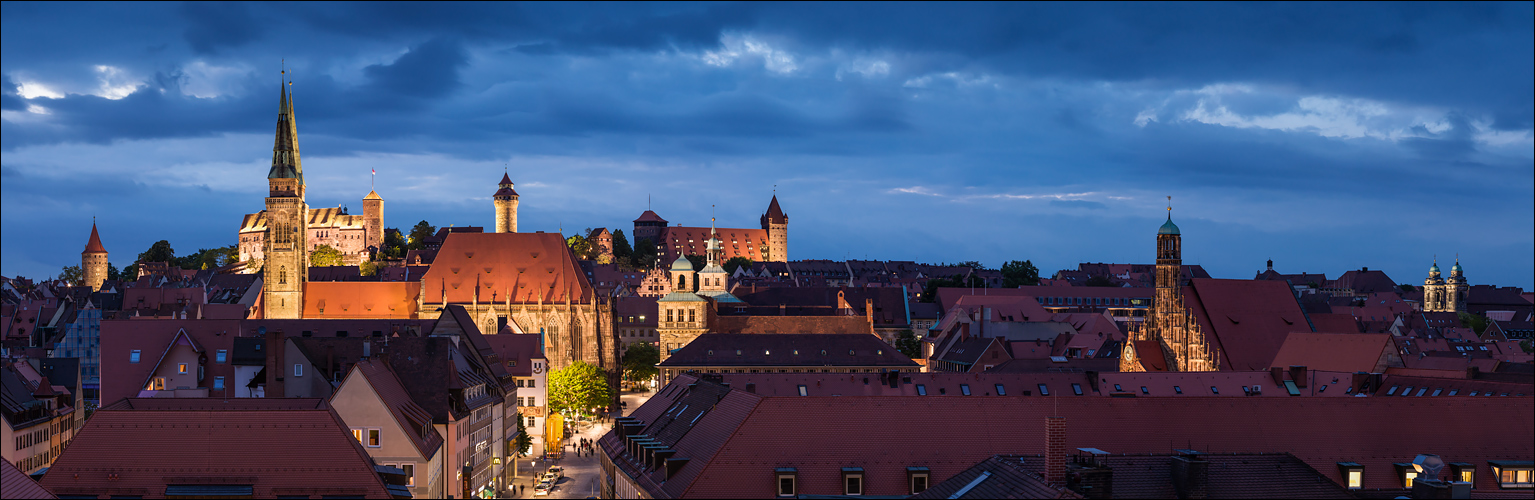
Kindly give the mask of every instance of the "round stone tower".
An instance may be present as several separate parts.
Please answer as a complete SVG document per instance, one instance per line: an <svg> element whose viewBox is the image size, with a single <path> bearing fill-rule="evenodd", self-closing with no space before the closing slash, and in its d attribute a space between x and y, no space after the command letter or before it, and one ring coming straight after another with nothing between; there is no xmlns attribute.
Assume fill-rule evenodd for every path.
<svg viewBox="0 0 1535 500"><path fill-rule="evenodd" d="M100 240L96 225L94 221L87 245L81 255L82 285L91 287L93 292L99 291L108 274L108 254Z"/></svg>
<svg viewBox="0 0 1535 500"><path fill-rule="evenodd" d="M518 194L513 188L513 184L508 174L504 174L499 184L500 189L493 195L496 216L495 233L517 233L517 224Z"/></svg>

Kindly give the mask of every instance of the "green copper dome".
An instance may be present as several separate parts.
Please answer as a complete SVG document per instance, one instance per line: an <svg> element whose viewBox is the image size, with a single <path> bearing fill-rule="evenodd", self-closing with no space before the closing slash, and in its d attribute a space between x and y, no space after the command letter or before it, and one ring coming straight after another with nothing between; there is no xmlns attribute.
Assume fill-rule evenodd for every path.
<svg viewBox="0 0 1535 500"><path fill-rule="evenodd" d="M1431 267L1429 271L1432 274L1437 274L1441 272L1439 266L1438 268L1437 263L1434 263Z"/></svg>
<svg viewBox="0 0 1535 500"><path fill-rule="evenodd" d="M680 257L671 265L670 270L674 272L680 271L691 272L694 270L691 261L684 256Z"/></svg>
<svg viewBox="0 0 1535 500"><path fill-rule="evenodd" d="M1452 266L1452 273L1461 273L1462 269L1458 261Z"/></svg>
<svg viewBox="0 0 1535 500"><path fill-rule="evenodd" d="M1167 222L1160 227L1158 233L1160 235L1181 235L1180 231L1177 225L1172 222L1169 215Z"/></svg>

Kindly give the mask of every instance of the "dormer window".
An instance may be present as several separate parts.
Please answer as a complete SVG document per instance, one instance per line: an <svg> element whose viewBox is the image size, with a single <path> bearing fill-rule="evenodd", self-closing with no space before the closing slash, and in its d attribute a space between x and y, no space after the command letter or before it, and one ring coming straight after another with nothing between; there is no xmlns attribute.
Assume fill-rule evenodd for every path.
<svg viewBox="0 0 1535 500"><path fill-rule="evenodd" d="M1340 473L1345 480L1344 485L1351 490L1362 489L1362 482L1363 466L1354 462L1339 462L1338 465Z"/></svg>

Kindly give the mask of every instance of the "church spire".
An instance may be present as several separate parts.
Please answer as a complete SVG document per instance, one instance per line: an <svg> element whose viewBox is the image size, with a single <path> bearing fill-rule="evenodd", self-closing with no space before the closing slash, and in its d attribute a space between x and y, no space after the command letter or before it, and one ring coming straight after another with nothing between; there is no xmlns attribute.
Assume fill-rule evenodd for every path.
<svg viewBox="0 0 1535 500"><path fill-rule="evenodd" d="M303 185L303 177L299 149L296 136L296 123L292 95L286 88L292 83L284 82L280 90L279 114L275 134L272 165L268 175L269 179L295 179Z"/></svg>

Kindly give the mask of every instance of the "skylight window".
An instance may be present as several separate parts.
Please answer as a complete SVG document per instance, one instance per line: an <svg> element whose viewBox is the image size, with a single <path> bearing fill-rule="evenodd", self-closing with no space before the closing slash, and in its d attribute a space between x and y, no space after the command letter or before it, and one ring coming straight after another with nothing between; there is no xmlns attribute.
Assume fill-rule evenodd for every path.
<svg viewBox="0 0 1535 500"><path fill-rule="evenodd" d="M918 394L923 396L928 395L924 384L917 384L916 389Z"/></svg>
<svg viewBox="0 0 1535 500"><path fill-rule="evenodd" d="M1174 386L1175 393L1178 394L1182 394L1183 392L1180 386Z"/></svg>
<svg viewBox="0 0 1535 500"><path fill-rule="evenodd" d="M970 388L968 384L960 384L962 394L966 396L970 396L971 394Z"/></svg>
<svg viewBox="0 0 1535 500"><path fill-rule="evenodd" d="M1149 395L1149 390L1147 386L1142 386L1140 387L1142 395Z"/></svg>
<svg viewBox="0 0 1535 500"><path fill-rule="evenodd" d="M1074 394L1079 396L1084 395L1080 384L1078 383L1073 383L1071 384Z"/></svg>
<svg viewBox="0 0 1535 500"><path fill-rule="evenodd" d="M1044 384L1038 384L1038 388L1042 396L1048 396L1049 394L1047 386Z"/></svg>
<svg viewBox="0 0 1535 500"><path fill-rule="evenodd" d="M1005 388L1003 384L995 384L996 393L1000 396L1005 396L1006 392Z"/></svg>
<svg viewBox="0 0 1535 500"><path fill-rule="evenodd" d="M807 386L802 384L797 386L798 390L798 394L803 397L804 396L808 396Z"/></svg>
<svg viewBox="0 0 1535 500"><path fill-rule="evenodd" d="M1212 393L1219 396L1219 392L1217 387L1215 386L1211 386L1210 388Z"/></svg>

